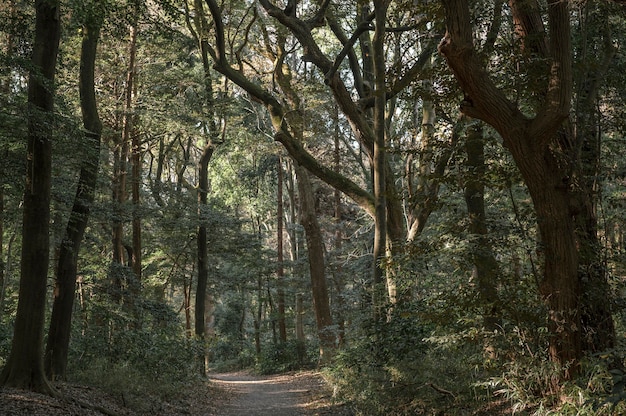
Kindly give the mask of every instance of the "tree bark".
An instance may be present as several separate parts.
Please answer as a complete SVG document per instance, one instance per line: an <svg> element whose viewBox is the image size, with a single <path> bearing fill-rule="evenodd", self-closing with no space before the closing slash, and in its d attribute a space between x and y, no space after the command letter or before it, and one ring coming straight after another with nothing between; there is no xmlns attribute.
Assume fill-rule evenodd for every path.
<svg viewBox="0 0 626 416"><path fill-rule="evenodd" d="M467 2L459 0L443 0L447 18L447 33L440 45L440 49L464 91L465 97L460 110L469 116L481 119L492 125L500 134L518 166L531 195L537 217L543 263L543 276L539 289L549 309L550 335L549 351L551 359L563 368L562 379L570 379L575 375L582 355L581 286L578 272L579 254L574 219L578 214L574 206L575 196L571 164L566 163L571 145L562 125L568 117L572 92L571 51L568 2L550 1L548 5L548 20L550 31L546 91L541 92L535 118L525 117L516 105L507 99L489 78L473 49L469 7Z"/></svg>
<svg viewBox="0 0 626 416"><path fill-rule="evenodd" d="M486 329L490 331L497 329L499 322L499 315L497 283L499 268L488 237L488 230L486 222L485 203L485 164L483 130L479 121L467 127L465 148L467 155L468 178L465 183L464 195L468 213L469 221L468 230L471 238L470 255L473 265L473 278L477 286L483 312L483 323Z"/></svg>
<svg viewBox="0 0 626 416"><path fill-rule="evenodd" d="M277 165L277 174L278 178L277 189L277 260L278 264L277 269L277 300L278 316L279 336L282 343L287 342L287 336L285 316L284 266L283 233L284 215L283 192L283 172L282 159L279 155Z"/></svg>
<svg viewBox="0 0 626 416"><path fill-rule="evenodd" d="M132 211L131 224L131 237L132 241L131 250L126 247L127 255L127 263L133 273L127 277L127 297L125 303L131 308L136 319L135 325L139 323L136 308L136 301L140 294L141 268L141 224L139 215L140 151L139 137L135 127L137 117L133 110L135 92L136 72L136 61L139 11L139 4L134 4L133 21L129 30L129 60L126 79L122 138L123 158L122 163L126 164L126 160L130 161L131 167L131 176L130 180ZM122 198L121 203L126 203L127 168L123 167L123 173L122 190L121 194Z"/></svg>
<svg viewBox="0 0 626 416"><path fill-rule="evenodd" d="M199 222L197 236L197 257L198 273L195 304L195 333L198 338L206 342L208 341L207 337L206 328L207 313L210 312L213 306L206 300L211 300L208 296L208 254L206 213L207 207L208 181L208 165L214 151L214 147L210 141L203 150L198 166L198 220ZM202 371L202 375L206 375L208 370L206 356L207 354L205 350L204 364Z"/></svg>
<svg viewBox="0 0 626 416"><path fill-rule="evenodd" d="M53 305L44 360L47 376L52 380L66 378L67 357L68 353L78 265L78 256L82 240L88 221L97 181L102 126L98 114L94 84L94 74L96 54L101 22L101 18L89 18L83 28L79 85L85 139L88 149L82 162L76 193L69 221L59 251Z"/></svg>
<svg viewBox="0 0 626 416"><path fill-rule="evenodd" d="M600 167L602 134L600 127L600 116L597 105L598 95L603 80L617 51L610 33L609 11L606 4L586 3L582 10L589 13L579 34L579 38L594 40L598 43L581 49L579 60L585 63L584 69L576 80L577 91L574 118L575 129L572 133L579 166L579 189L575 199L580 214L576 218L576 232L580 241L579 246L580 259L579 268L582 285L582 311L583 351L594 353L613 348L615 341L615 330L612 314L611 290L608 286L608 271L602 255L602 247L598 237L598 227L597 208L602 188Z"/></svg>
<svg viewBox="0 0 626 416"><path fill-rule="evenodd" d="M195 13L194 26L192 30L200 51L203 65L204 101L209 117L204 127L207 137L198 166L198 212L199 222L197 236L198 277L196 295L195 328L196 336L204 341L204 365L203 372L204 376L208 371L209 352L208 347L213 330L213 313L214 309L213 298L208 289L208 250L206 212L208 208L207 201L209 183L208 178L208 165L218 142L219 134L217 127L213 92L213 83L209 58L208 44L206 38L210 27L205 19L202 0L194 0Z"/></svg>
<svg viewBox="0 0 626 416"><path fill-rule="evenodd" d="M309 262L308 260L312 289L313 303L320 346L319 364L323 365L329 363L335 352L335 334L332 328L332 323L326 279L323 239L315 211L315 202L308 172L302 166L296 165L297 182L300 199L300 220L305 232Z"/></svg>
<svg viewBox="0 0 626 416"><path fill-rule="evenodd" d="M387 192L386 188L387 182L386 149L386 126L385 119L386 99L384 43L386 12L390 1L381 1L374 4L375 12L375 31L372 44L372 50L374 77L374 95L375 99L374 112L374 144L372 161L375 210L374 222L373 265L373 277L372 281L374 317L380 320L385 302L383 279L385 275L386 266L387 234ZM396 295L395 282L389 282L389 299L394 304Z"/></svg>
<svg viewBox="0 0 626 416"><path fill-rule="evenodd" d="M52 116L54 100L54 83L60 36L60 3L54 0L36 0L35 5L36 14L35 35L32 56L32 69L29 76L28 98L29 106L26 188L24 192L20 291L11 350L8 359L0 375L0 385L30 390L53 395L57 394L44 375L43 346L49 254L49 233L52 155Z"/></svg>

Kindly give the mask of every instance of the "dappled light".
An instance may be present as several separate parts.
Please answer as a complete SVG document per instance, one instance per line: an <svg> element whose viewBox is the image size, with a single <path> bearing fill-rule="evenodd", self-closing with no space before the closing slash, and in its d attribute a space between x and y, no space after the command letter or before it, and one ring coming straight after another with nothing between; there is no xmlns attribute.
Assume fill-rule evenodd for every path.
<svg viewBox="0 0 626 416"><path fill-rule="evenodd" d="M626 36L626 6L622 1L458 0L297 1L293 0L35 0L4 0L0 5L0 415L216 415L450 416L525 415L617 416L626 413L626 145L626 69L622 41Z"/></svg>

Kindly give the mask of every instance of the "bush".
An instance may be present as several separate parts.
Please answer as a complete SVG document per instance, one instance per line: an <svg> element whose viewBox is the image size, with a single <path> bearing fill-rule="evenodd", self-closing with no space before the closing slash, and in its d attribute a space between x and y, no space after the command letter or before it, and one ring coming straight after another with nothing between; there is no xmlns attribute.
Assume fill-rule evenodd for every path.
<svg viewBox="0 0 626 416"><path fill-rule="evenodd" d="M276 344L262 350L261 354L257 358L255 366L255 371L261 374L271 374L291 371L308 367L314 362L319 353L306 348L306 345L296 340L291 340L284 343Z"/></svg>

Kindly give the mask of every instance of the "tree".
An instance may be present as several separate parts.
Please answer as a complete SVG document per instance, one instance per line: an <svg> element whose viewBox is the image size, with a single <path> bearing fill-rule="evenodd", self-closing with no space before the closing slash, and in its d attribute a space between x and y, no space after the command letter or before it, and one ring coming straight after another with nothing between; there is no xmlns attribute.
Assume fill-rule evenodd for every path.
<svg viewBox="0 0 626 416"><path fill-rule="evenodd" d="M72 209L62 242L59 250L52 312L44 358L47 376L52 380L66 378L66 372L78 266L78 256L94 199L97 182L102 125L98 113L94 81L94 75L97 46L103 17L100 10L90 10L86 12L81 50L79 82L79 87L85 139L85 151L80 172Z"/></svg>
<svg viewBox="0 0 626 416"><path fill-rule="evenodd" d="M357 9L358 25L349 39L345 34L343 26L338 22L339 9L332 8L330 2L323 2L320 7L301 11L295 2L289 2L282 8L269 1L260 1L262 8L276 23L276 30L288 30L284 36L303 50L302 61L307 65L312 64L321 74L315 80L323 81L351 127L353 138L368 159L369 167L373 167L375 134L370 110L375 107L375 96L371 94L374 72L368 31L373 29L372 24L374 17L363 2L350 3L348 7ZM282 103L280 93L275 94L271 87L257 84L243 69L241 54L248 42L248 36L257 19L255 13L246 28L236 32L241 38L241 47L233 48L223 29L222 12L216 3L209 2L211 13L216 24L214 50L215 68L257 100L266 105L276 133L275 137L298 163L331 186L339 189L379 223L383 216L381 211L377 215L374 195L371 189L371 172L365 180L366 186L362 185L362 180L340 174L312 155L289 131L289 125L285 121L286 109ZM379 239L385 236L385 245L379 249L399 253L403 250L407 230L418 217L421 206L419 202L411 201L410 206L404 207L396 171L388 158L383 169L378 169L381 175L384 171L385 193L379 193L378 198L385 196L385 224L380 224L385 230L378 233ZM425 42L424 48L411 50L408 67L385 83L384 93L379 93L383 105L406 89L408 85L418 77L435 49L435 41ZM327 22L329 31L343 47L334 59L329 58L326 48L316 38L313 31L324 26ZM357 58L355 44L359 40L361 44L362 65ZM346 56L348 63L347 76L339 70ZM393 287L396 283L389 281L392 275L386 274L388 287ZM229 62L230 57L237 60L239 67L232 66ZM401 68L403 54L395 64ZM406 211L412 224L405 224ZM398 28L399 32L412 29ZM383 42L385 29L381 29ZM273 42L276 38L272 36L268 39Z"/></svg>
<svg viewBox="0 0 626 416"><path fill-rule="evenodd" d="M283 247L284 233L284 218L283 183L283 179L284 175L282 163L282 159L279 155L277 165L277 212L276 216L277 226L277 273L276 271L277 278L278 294L277 292L278 319L279 333L281 342L287 342L287 335L285 317L285 303L284 280L284 251Z"/></svg>
<svg viewBox="0 0 626 416"><path fill-rule="evenodd" d="M543 258L543 275L539 289L549 309L551 337L549 351L552 360L563 367L562 379L569 379L576 375L583 352L583 326L580 300L583 295L579 273L580 253L578 248L581 240L576 234L576 219L581 213L577 202L584 192L576 178L578 170L571 161L576 160L575 144L566 131L573 87L569 2L549 1L547 11L549 38L543 36L541 19L535 2L512 2L518 30L525 47L545 58L547 63L531 61L527 71L540 69L543 77L533 74L539 85L531 84L538 100L534 117L529 117L496 86L489 76L473 47L471 17L468 2L456 0L444 0L447 26L446 34L439 47L465 95L460 110L468 116L483 120L492 125L503 138L504 144L511 153L529 190L537 216L541 250ZM593 328L612 339L611 331L597 326Z"/></svg>
<svg viewBox="0 0 626 416"><path fill-rule="evenodd" d="M28 143L26 189L24 195L23 234L21 261L20 294L11 351L7 362L0 375L0 385L25 389L51 394L57 394L44 375L43 350L43 342L46 302L49 253L49 234L53 123L54 91L54 84L60 36L60 6L58 1L50 0L36 0L35 5L36 14L35 33L32 56L32 68L29 75L29 91L28 98L30 109L28 120Z"/></svg>
<svg viewBox="0 0 626 416"><path fill-rule="evenodd" d="M390 1L386 0L374 3L375 29L372 47L373 73L374 79L374 120L373 127L374 133L372 162L373 168L373 185L375 212L374 216L375 222L373 253L373 300L374 314L377 320L381 318L384 301L383 279L384 275L387 246L387 174L386 150L387 144L386 135L387 129L385 125L386 121L385 113L387 105L386 88L386 73L384 51L384 42L387 13ZM395 284L387 283L391 286ZM396 300L392 297L392 301Z"/></svg>

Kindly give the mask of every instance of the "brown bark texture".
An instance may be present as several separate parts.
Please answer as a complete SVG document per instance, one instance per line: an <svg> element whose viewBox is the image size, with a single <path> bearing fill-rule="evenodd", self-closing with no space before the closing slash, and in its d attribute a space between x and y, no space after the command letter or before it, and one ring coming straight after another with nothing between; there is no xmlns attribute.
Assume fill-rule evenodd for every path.
<svg viewBox="0 0 626 416"><path fill-rule="evenodd" d="M35 5L36 15L34 44L32 54L32 69L29 76L28 97L29 106L28 123L27 171L23 208L23 216L21 270L18 305L10 354L0 376L0 385L25 389L51 394L57 394L44 375L43 346L49 254L49 234L51 179L53 121L52 117L54 98L54 83L60 36L60 5L58 1L46 0L36 0Z"/></svg>
<svg viewBox="0 0 626 416"><path fill-rule="evenodd" d="M549 310L550 334L549 354L552 360L563 367L562 379L569 379L576 374L583 351L583 323L581 319L582 295L579 272L579 241L576 232L575 218L579 213L575 206L577 184L572 181L573 167L566 162L571 156L571 141L564 124L569 114L573 88L572 69L572 55L568 2L550 1L547 8L549 31L545 90L537 92L536 116L528 118L492 82L473 48L469 6L464 0L444 0L447 19L447 32L439 47L456 77L465 95L460 109L464 114L486 121L498 131L518 166L532 198L537 218L540 240L539 250L543 258L543 274L539 289ZM535 36L538 29L526 21L537 22L536 18L517 17L520 33L525 34L531 29ZM531 2L522 2L530 8L516 10L533 15L536 11ZM540 44L525 43L539 53L545 48Z"/></svg>
<svg viewBox="0 0 626 416"><path fill-rule="evenodd" d="M70 336L78 266L78 256L83 236L88 222L91 206L94 200L94 193L97 182L102 125L98 113L94 85L94 74L96 53L101 22L96 19L92 19L83 26L83 34L79 80L79 88L86 144L88 148L82 163L72 210L59 251L53 305L44 358L47 376L51 379L65 379Z"/></svg>

